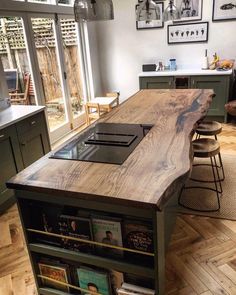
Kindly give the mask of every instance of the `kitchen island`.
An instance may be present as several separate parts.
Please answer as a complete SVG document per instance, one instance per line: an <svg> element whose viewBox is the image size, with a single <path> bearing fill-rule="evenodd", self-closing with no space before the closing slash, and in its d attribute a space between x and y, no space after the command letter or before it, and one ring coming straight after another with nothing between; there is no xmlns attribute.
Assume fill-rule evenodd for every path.
<svg viewBox="0 0 236 295"><path fill-rule="evenodd" d="M155 289L156 294L165 294L165 252L175 220L175 207L178 195L191 170L191 145L192 131L198 121L205 117L214 94L212 90L190 89L192 90L142 90L114 109L98 122L105 123L123 123L153 125L151 129L129 156L124 163L120 165L66 160L52 159L47 155L20 173L8 182L8 187L16 190L16 195L27 242L38 288L40 294L63 294L53 288L45 286L45 281L51 281L40 273L38 265L42 257L59 259L66 262L72 267L86 266L103 268L150 279L154 283L149 287ZM60 233L48 229L48 224L45 220L45 213L43 213L44 226L39 224L40 212L46 209L51 212L59 210L65 214L71 213L88 217L92 214L114 217L120 220L130 219L143 220L151 225L152 231L153 249L149 251L135 249L125 243L120 249L125 257L115 258L100 256L99 252L85 253L63 248L58 241L66 238ZM114 246L98 243L95 239L88 242L96 248L97 246L118 249ZM77 282L72 280L70 286L71 290L81 290ZM129 258L134 254L139 256L133 260ZM77 239L78 242L86 242L82 239ZM47 240L51 237L51 245ZM65 294L73 294L68 290Z"/></svg>

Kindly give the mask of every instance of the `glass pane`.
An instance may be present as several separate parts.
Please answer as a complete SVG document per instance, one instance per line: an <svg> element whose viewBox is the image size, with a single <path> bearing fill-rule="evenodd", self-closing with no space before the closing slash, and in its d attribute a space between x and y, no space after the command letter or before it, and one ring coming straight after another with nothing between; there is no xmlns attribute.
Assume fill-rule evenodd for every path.
<svg viewBox="0 0 236 295"><path fill-rule="evenodd" d="M58 4L61 5L59 4L64 5L70 5L70 6L74 5L74 0L58 0Z"/></svg>
<svg viewBox="0 0 236 295"><path fill-rule="evenodd" d="M84 101L83 100L83 91L82 86L81 67L79 58L77 33L76 32L76 22L72 19L61 19L61 26L63 41L63 43L65 58L67 77L70 95L70 101L72 106L73 116L74 118L78 116L82 111Z"/></svg>
<svg viewBox="0 0 236 295"><path fill-rule="evenodd" d="M28 2L35 2L40 3L51 4L55 4L55 0L28 0Z"/></svg>
<svg viewBox="0 0 236 295"><path fill-rule="evenodd" d="M12 104L36 104L36 101L34 87L29 65L29 59L27 53L22 19L19 17L12 17L0 17L0 56L4 69L5 75Z"/></svg>
<svg viewBox="0 0 236 295"><path fill-rule="evenodd" d="M65 110L65 104L61 82L58 61L54 27L54 20L47 18L32 18L32 23L34 34L34 39L36 47L41 77L44 91L47 109L50 130L52 131L58 128L62 125L67 121Z"/></svg>

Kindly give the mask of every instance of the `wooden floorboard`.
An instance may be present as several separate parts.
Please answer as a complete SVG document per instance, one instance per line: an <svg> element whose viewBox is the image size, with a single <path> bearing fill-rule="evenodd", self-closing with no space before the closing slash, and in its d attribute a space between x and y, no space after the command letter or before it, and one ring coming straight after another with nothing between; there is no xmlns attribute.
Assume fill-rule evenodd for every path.
<svg viewBox="0 0 236 295"><path fill-rule="evenodd" d="M177 222L167 256L166 261L166 275L167 281L166 294L171 295L236 295L236 222L232 221L187 215L182 215L178 217ZM32 272L19 218L17 207L14 206L0 217L0 295L36 295L36 293ZM228 124L224 126L223 131L219 138L223 153L233 154L236 155L236 126Z"/></svg>

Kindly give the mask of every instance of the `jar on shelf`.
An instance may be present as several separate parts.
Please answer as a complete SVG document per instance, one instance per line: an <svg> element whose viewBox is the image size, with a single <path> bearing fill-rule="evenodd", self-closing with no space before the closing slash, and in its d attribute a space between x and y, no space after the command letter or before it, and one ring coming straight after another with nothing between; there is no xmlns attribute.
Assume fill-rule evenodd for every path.
<svg viewBox="0 0 236 295"><path fill-rule="evenodd" d="M170 70L172 71L176 71L177 70L176 59L170 59Z"/></svg>

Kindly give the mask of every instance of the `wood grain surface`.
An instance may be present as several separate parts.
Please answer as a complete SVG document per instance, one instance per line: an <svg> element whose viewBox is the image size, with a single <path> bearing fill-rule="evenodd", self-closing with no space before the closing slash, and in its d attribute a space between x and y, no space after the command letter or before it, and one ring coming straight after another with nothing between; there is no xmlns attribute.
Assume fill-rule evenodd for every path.
<svg viewBox="0 0 236 295"><path fill-rule="evenodd" d="M142 90L105 116L99 122L151 124L155 125L125 162L121 165L117 165L50 159L46 156L13 178L8 184L9 188L21 189L65 196L95 200L113 203L156 208L161 210L178 183L188 176L191 166L190 153L191 147L190 143L192 130L198 121L205 116L214 95L213 90L186 89L182 90Z"/></svg>

